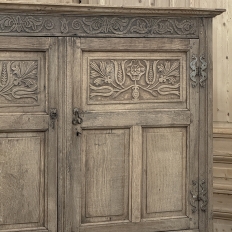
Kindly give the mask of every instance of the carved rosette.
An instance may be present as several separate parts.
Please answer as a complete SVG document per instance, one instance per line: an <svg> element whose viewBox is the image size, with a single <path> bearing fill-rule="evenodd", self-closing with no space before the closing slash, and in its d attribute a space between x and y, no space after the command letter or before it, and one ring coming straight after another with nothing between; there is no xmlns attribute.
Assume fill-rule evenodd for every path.
<svg viewBox="0 0 232 232"><path fill-rule="evenodd" d="M38 61L0 61L1 74L0 81L0 103L23 103L21 102L28 103L34 103L38 101Z"/></svg>
<svg viewBox="0 0 232 232"><path fill-rule="evenodd" d="M134 102L150 100L154 101L159 100L179 100L181 96L180 89L181 82L180 79L180 60L176 59L161 59L157 60L151 59L126 59L128 60L117 59L105 60L91 59L89 62L89 102L106 101L110 102L125 101L129 101Z"/></svg>
<svg viewBox="0 0 232 232"><path fill-rule="evenodd" d="M145 66L143 66L139 60L133 60L130 62L131 63L127 65L127 69L126 74L130 77L132 81L139 81L141 77L145 72Z"/></svg>

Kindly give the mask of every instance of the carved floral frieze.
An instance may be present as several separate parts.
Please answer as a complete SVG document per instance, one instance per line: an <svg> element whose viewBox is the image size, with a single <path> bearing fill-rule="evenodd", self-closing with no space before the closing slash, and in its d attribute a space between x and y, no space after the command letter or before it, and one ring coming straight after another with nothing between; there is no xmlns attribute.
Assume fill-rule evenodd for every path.
<svg viewBox="0 0 232 232"><path fill-rule="evenodd" d="M37 33L41 31L43 29L51 30L54 26L54 24L52 20L50 19L43 19L42 17L24 16L9 16L11 15L7 16L0 17L0 32L11 33L9 32L26 33Z"/></svg>
<svg viewBox="0 0 232 232"><path fill-rule="evenodd" d="M72 36L85 37L92 36L108 37L106 36L126 37L153 37L168 36L187 37L194 38L198 36L197 19L181 18L166 18L144 17L107 16L76 16L64 15L60 16L54 15L39 15L35 14L31 15L26 15L8 14L10 15L0 14L0 34L31 34L43 34L52 36L65 35L71 34Z"/></svg>
<svg viewBox="0 0 232 232"><path fill-rule="evenodd" d="M139 35L143 34L158 35L166 34L167 35L194 35L197 33L196 20L183 20L171 19L149 18L128 18L112 17L114 18L106 17L98 17L92 18L81 18L75 19L72 23L72 28L78 31L82 30L88 34L113 34L117 35L126 34L135 34Z"/></svg>
<svg viewBox="0 0 232 232"><path fill-rule="evenodd" d="M30 99L30 103L37 102L38 100L38 61L0 61L0 98L0 102L11 103L23 103L28 103L28 99Z"/></svg>
<svg viewBox="0 0 232 232"><path fill-rule="evenodd" d="M150 100L154 101L159 100L179 100L181 96L180 90L181 86L180 61L179 59L115 59L107 60L89 59L89 102L106 101L129 101L134 102Z"/></svg>

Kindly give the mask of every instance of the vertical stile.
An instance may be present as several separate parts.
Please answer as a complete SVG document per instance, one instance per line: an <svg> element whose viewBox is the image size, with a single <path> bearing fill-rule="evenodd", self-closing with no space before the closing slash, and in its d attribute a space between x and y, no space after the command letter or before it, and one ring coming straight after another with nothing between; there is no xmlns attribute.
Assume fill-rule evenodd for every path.
<svg viewBox="0 0 232 232"><path fill-rule="evenodd" d="M189 155L188 160L189 158L189 180L188 184L189 188L187 192L189 193L187 196L187 204L189 207L189 214L192 216L189 216L193 219L190 221L190 228L198 228L198 206L196 209L196 213L192 212L192 208L190 204L190 201L192 197L190 192L192 189L193 185L193 181L199 182L198 181L198 168L199 164L198 159L198 153L199 141L198 136L199 136L198 132L199 128L199 83L196 87L192 87L192 83L190 80L189 87L189 107L191 114L191 123L189 127L189 144L188 142ZM192 60L192 56L195 55L199 58L199 40L191 40L190 43L189 61L188 62L189 64ZM187 78L191 78L189 77L191 71L189 65L188 70L189 75L188 74Z"/></svg>
<svg viewBox="0 0 232 232"><path fill-rule="evenodd" d="M132 146L132 181L131 186L132 184L132 222L140 222L141 218L141 198L142 170L142 127L140 126L134 126L133 125L131 134L133 143Z"/></svg>
<svg viewBox="0 0 232 232"><path fill-rule="evenodd" d="M58 96L59 106L59 118L58 125L59 131L63 132L58 134L58 145L59 143L58 152L58 180L59 178L58 185L58 196L59 200L58 211L59 212L58 217L58 228L60 232L64 231L65 225L65 218L64 214L65 210L65 202L66 204L65 196L66 198L65 191L67 186L63 186L66 184L66 172L65 174L66 166L66 154L67 156L66 147L66 140L63 140L63 136L66 136L66 118L65 111L64 109L66 104L64 104L66 99L65 97L61 98L59 94ZM62 92L62 95L65 96L65 92L66 90L65 85L65 81L66 71L66 67L64 58L66 55L65 48L66 50L65 42L65 38L58 38L57 43L57 51L59 55L58 54L57 73L57 77L59 88L59 92Z"/></svg>

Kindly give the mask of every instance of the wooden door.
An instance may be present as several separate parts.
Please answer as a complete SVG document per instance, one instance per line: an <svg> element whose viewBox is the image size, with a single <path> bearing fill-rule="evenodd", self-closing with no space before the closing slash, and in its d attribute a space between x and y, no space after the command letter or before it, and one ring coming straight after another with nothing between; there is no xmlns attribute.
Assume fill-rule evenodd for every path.
<svg viewBox="0 0 232 232"><path fill-rule="evenodd" d="M0 231L57 231L57 182L56 167L57 163L56 159L57 153L57 124L55 120L51 121L49 115L51 109L57 108L57 79L56 81L57 58L56 39L44 38L0 37Z"/></svg>
<svg viewBox="0 0 232 232"><path fill-rule="evenodd" d="M73 146L71 163L72 169L72 194L70 200L72 208L72 230L83 232L134 232L173 231L179 230L198 231L198 215L194 201L190 203L191 189L198 177L198 141L199 91L198 86L192 87L190 80L190 63L194 54L198 55L199 41L186 39L132 39L128 38L122 39L92 39L87 39L70 39L68 45L69 60L70 72L69 76L71 80L69 86L73 93L73 99L72 108L79 109L79 124L74 125L72 135Z"/></svg>

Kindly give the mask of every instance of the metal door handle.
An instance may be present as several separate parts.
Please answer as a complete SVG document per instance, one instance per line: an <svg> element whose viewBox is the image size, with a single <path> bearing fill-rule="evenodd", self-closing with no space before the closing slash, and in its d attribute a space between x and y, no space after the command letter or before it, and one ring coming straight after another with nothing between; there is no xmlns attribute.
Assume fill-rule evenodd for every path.
<svg viewBox="0 0 232 232"><path fill-rule="evenodd" d="M78 108L74 108L73 111L74 119L73 117L72 124L74 125L81 124L83 121L84 120L80 117L79 110Z"/></svg>
<svg viewBox="0 0 232 232"><path fill-rule="evenodd" d="M51 108L50 110L50 114L51 126L53 130L55 127L55 122L58 117L58 113L56 108Z"/></svg>
<svg viewBox="0 0 232 232"><path fill-rule="evenodd" d="M78 136L82 134L81 132L77 131L76 134Z"/></svg>

